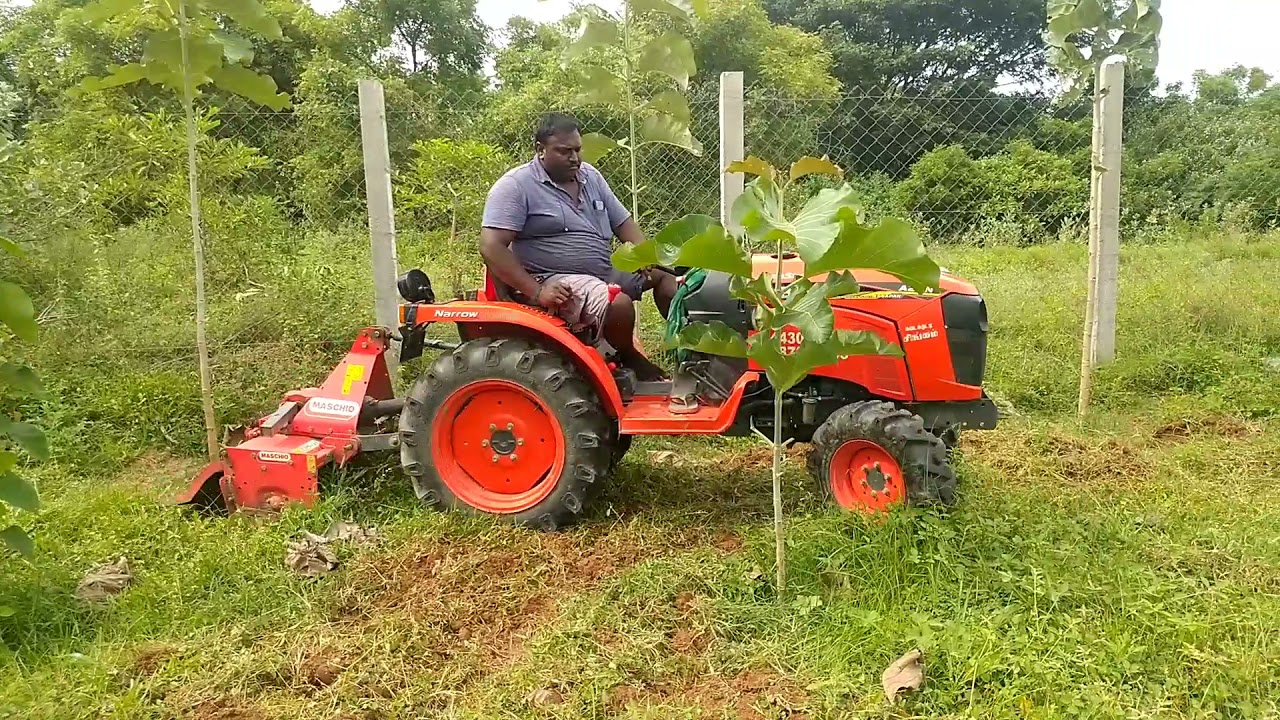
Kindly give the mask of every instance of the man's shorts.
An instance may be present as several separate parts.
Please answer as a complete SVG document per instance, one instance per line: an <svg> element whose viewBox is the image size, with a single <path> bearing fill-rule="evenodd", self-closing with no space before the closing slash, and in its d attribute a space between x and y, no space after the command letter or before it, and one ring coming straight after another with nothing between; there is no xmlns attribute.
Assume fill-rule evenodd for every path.
<svg viewBox="0 0 1280 720"><path fill-rule="evenodd" d="M571 298L559 307L556 314L576 332L589 329L592 344L599 341L604 324L604 320L610 301L608 288L610 284L615 284L635 302L642 299L644 276L638 273L625 273L615 270L608 283L594 276L581 274L540 274L534 277L544 285L558 278L565 282L571 293Z"/></svg>

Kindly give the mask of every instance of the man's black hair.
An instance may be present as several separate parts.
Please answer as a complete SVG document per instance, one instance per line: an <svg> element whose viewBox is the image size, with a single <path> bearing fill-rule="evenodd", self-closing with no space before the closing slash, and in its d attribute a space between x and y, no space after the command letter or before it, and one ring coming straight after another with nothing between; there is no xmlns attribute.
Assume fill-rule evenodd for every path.
<svg viewBox="0 0 1280 720"><path fill-rule="evenodd" d="M545 114L541 117L535 133L536 142L545 144L552 136L564 133L581 132L581 125L574 116L563 113L554 112Z"/></svg>

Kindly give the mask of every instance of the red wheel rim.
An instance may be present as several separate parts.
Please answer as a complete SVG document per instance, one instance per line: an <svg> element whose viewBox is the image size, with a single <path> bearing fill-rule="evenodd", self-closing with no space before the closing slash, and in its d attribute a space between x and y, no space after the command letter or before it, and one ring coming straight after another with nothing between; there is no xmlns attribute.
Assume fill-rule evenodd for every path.
<svg viewBox="0 0 1280 720"><path fill-rule="evenodd" d="M436 470L449 490L462 501L482 511L501 514L520 513L540 503L554 490L564 467L565 447L560 424L544 401L530 390L512 381L492 379L472 382L456 390L446 399L432 425L432 455Z"/></svg>
<svg viewBox="0 0 1280 720"><path fill-rule="evenodd" d="M845 509L878 512L905 501L905 486L900 466L894 457L881 445L867 440L850 440L841 445L834 454L830 467L830 486L837 503Z"/></svg>

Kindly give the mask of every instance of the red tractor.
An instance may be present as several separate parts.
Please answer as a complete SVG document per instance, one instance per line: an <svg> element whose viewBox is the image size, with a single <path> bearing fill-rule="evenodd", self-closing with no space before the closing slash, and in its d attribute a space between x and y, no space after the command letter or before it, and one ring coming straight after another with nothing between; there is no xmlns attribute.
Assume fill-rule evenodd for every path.
<svg viewBox="0 0 1280 720"><path fill-rule="evenodd" d="M277 410L249 427L244 440L202 471L179 501L228 509L274 507L294 500L309 504L317 498L319 469L329 463L343 464L361 451L396 450L419 498L429 505L486 513L546 529L560 528L580 516L637 435L748 435L755 428L772 435L775 396L762 369L748 360L682 352L672 381L644 382L611 361L608 346L594 346L543 310L513 301L507 289L490 276L484 289L464 299L436 303L427 275L415 269L400 279L400 361L416 359L429 346L443 351L401 399L394 396L384 356L393 338L388 328L366 328L322 386L290 392ZM855 271L862 293L832 300L838 329L869 330L903 349L903 356L855 356L816 370L783 396L784 436L812 444L807 463L821 493L848 510L880 510L894 504L950 504L957 481L947 453L961 428L993 429L998 413L982 389L988 327L985 303L972 285L944 273L937 292L918 294L905 289L895 277L877 272ZM711 271L684 288L674 311L681 321L722 321L745 336L753 330L753 306L730 297L728 276ZM434 323L455 324L461 344L428 340L425 330ZM755 256L756 274L776 271L775 256ZM803 270L799 258L784 258L784 281Z"/></svg>

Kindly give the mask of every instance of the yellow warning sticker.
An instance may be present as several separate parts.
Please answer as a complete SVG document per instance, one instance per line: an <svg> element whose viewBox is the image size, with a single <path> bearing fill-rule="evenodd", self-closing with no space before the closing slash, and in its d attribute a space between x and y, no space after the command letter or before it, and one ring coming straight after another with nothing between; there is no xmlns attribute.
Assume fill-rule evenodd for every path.
<svg viewBox="0 0 1280 720"><path fill-rule="evenodd" d="M307 463L307 469L308 473L314 475L317 471L317 463L315 455L306 455Z"/></svg>
<svg viewBox="0 0 1280 720"><path fill-rule="evenodd" d="M350 393L353 384L360 381L364 378L365 366L361 365L353 364L347 366L342 387L342 394L346 395Z"/></svg>

